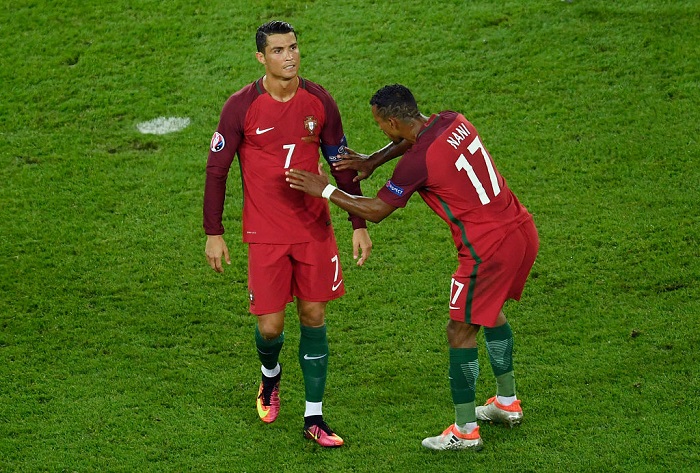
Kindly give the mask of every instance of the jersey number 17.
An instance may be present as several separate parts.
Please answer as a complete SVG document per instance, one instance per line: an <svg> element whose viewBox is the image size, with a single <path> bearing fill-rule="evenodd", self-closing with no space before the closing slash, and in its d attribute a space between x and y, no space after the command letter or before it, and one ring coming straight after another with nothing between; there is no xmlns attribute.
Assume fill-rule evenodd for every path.
<svg viewBox="0 0 700 473"><path fill-rule="evenodd" d="M494 197L500 194L500 187L498 183L498 177L493 166L491 159L478 136L477 135L467 148L471 158L476 159L476 152L481 151L489 176L490 183L492 188ZM481 203L485 205L489 203L490 199L483 185L466 156L462 153L454 163L458 171L466 171L468 176L478 195Z"/></svg>

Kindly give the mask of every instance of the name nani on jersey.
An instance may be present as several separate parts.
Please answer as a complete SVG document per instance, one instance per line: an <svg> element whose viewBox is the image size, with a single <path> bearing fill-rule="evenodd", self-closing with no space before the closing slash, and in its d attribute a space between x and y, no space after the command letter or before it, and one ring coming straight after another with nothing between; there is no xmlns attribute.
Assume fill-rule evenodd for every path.
<svg viewBox="0 0 700 473"><path fill-rule="evenodd" d="M472 133L467 129L466 124L462 123L456 127L451 136L447 138L447 143L449 144L456 150L461 142L465 140Z"/></svg>

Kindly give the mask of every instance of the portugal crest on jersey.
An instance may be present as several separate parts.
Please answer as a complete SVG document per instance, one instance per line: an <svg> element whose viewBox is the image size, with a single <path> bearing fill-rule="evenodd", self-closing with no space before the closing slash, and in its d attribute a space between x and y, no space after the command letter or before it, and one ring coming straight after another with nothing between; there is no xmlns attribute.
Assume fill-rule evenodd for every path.
<svg viewBox="0 0 700 473"><path fill-rule="evenodd" d="M313 116L307 116L304 121L304 126L308 133L308 136L302 138L302 140L307 142L314 141L318 127L318 123L317 119Z"/></svg>

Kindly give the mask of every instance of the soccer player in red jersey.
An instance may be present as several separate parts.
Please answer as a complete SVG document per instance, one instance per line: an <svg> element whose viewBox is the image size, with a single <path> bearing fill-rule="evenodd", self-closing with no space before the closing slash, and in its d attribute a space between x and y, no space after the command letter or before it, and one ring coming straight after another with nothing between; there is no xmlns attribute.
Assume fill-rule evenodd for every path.
<svg viewBox="0 0 700 473"><path fill-rule="evenodd" d="M325 322L326 303L344 294L343 276L327 202L289 188L285 180L285 171L291 167L318 172L319 148L327 161L331 162L344 152L346 141L338 108L332 97L323 87L299 76L300 55L296 34L292 26L285 22L271 21L260 26L256 33L257 59L265 68L265 75L232 95L224 105L217 129L213 136L207 163L203 212L204 228L207 238L205 253L210 266L217 272L223 272L222 259L230 264L222 222L227 177L235 154L239 156L244 194L242 222L244 242L248 244L248 286L251 313L257 315L255 341L263 372L257 400L258 414L263 422L270 423L276 419L279 411L279 385L281 369L278 359L284 340L285 306L295 299L301 327L299 358L304 379L306 404L304 434L324 447L340 447L344 441L323 422L322 399L325 388L329 353ZM371 252L371 243L364 218L350 216L353 227L353 252L358 265L362 265ZM337 185L352 195L361 193L354 170L333 171Z"/></svg>
<svg viewBox="0 0 700 473"><path fill-rule="evenodd" d="M371 163L347 162L336 167L347 169L361 169L360 178L366 177L380 164L403 153L391 177L375 198L356 196L337 190L324 176L292 168L287 173L289 185L310 195L325 197L348 212L374 222L379 222L400 207L404 207L413 193L418 192L428 206L448 224L458 253L458 268L452 276L447 333L450 350L449 374L456 421L440 435L423 439L424 447L438 450L483 448L476 419L512 425L522 422L522 409L516 396L512 354L513 335L502 308L507 299L519 300L539 247L538 235L531 215L511 191L495 166L475 127L458 112L444 111L429 117L422 115L410 90L400 84L381 88L370 101L374 118L381 129L393 142L367 158ZM486 344L497 387L497 394L483 406L475 406L475 392L479 368L476 335L483 325Z"/></svg>

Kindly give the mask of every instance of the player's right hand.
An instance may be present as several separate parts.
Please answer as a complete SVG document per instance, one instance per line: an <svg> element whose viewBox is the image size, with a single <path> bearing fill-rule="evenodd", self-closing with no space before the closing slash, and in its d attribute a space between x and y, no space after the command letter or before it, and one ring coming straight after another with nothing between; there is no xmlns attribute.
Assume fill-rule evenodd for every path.
<svg viewBox="0 0 700 473"><path fill-rule="evenodd" d="M222 235L207 235L207 239L205 249L205 254L208 262L212 269L222 274L224 270L222 263L222 255L229 266L231 263L229 252L226 244Z"/></svg>

